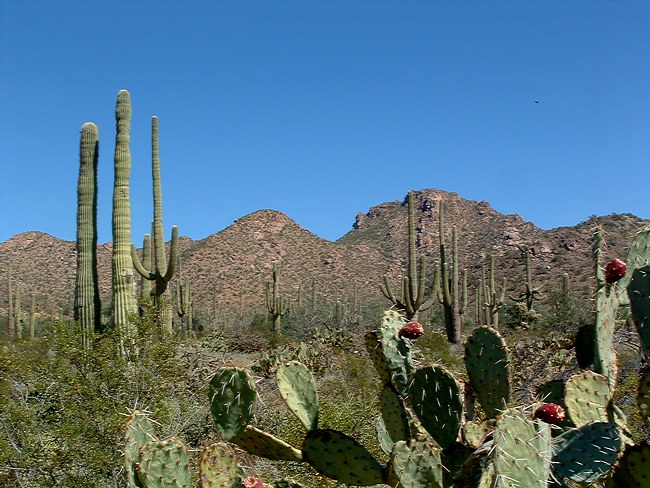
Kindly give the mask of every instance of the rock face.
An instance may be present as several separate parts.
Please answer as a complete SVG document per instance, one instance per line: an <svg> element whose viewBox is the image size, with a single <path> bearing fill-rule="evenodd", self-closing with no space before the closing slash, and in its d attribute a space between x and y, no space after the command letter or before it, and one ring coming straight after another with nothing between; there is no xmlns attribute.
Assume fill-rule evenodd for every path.
<svg viewBox="0 0 650 488"><path fill-rule="evenodd" d="M181 275L191 278L195 307L211 310L214 295L222 307L233 307L241 301L246 308L264 309L264 289L275 263L280 264L282 288L285 293L297 298L299 285L304 296L311 296L312 282L316 283L317 301L322 302L341 296L351 296L355 285L363 302L388 305L378 288L384 273L396 277L405 270L407 249L407 213L405 200L385 202L357 215L353 228L336 242L326 241L301 227L285 214L272 210L261 210L240 218L224 230L196 242L184 236L180 243ZM490 255L495 255L499 276L507 276L511 293L523 291L524 264L519 246L526 245L531 249L534 281L560 287L561 274L570 273L573 291L587 299L593 284L593 266L590 249L592 231L597 222L606 229L608 246L606 258L623 257L634 234L647 222L627 213L593 219L574 226L545 231L516 215L505 215L493 210L487 202L466 200L455 194L432 189L414 192L418 252L426 255L430 271L439 257L438 214L442 201L445 208L445 236L449 245L453 225L457 228L461 266L468 269L470 293L474 288L483 267L487 265ZM19 282L25 296L35 292L39 308L59 306L66 310L72 309L76 257L74 242L62 241L41 232L27 232L13 237L0 245L0 283L6 283L7 265L11 265L14 282ZM109 303L111 243L98 248L100 287L104 305ZM0 308L6 308L6 292L0 296Z"/></svg>

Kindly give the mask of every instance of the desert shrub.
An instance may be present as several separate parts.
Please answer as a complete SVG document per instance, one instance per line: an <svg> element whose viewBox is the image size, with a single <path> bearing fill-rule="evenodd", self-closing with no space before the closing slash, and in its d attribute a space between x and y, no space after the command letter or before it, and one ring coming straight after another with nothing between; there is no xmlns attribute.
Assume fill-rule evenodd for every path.
<svg viewBox="0 0 650 488"><path fill-rule="evenodd" d="M156 417L171 435L190 428L187 423L177 420L197 417L192 412L204 402L197 400L197 393L186 388L191 372L175 358L176 344L170 339L160 340L146 320L138 320L139 334L136 341L141 353L131 362L122 361L116 354L118 339L111 331L97 336L93 351L82 351L78 328L62 322L57 323L49 336L3 344L0 355L0 445L0 486L71 486L80 487L123 486L121 454L125 415L131 407L145 407L156 412Z"/></svg>

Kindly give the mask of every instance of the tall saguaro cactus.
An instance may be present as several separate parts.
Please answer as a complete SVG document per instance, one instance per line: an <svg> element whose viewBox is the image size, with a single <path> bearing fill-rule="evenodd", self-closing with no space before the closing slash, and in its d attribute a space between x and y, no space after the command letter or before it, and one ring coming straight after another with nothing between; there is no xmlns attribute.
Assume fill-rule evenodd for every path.
<svg viewBox="0 0 650 488"><path fill-rule="evenodd" d="M101 310L98 281L97 258L97 179L99 136L97 126L89 121L83 125L81 130L80 151L80 164L78 184L78 195L77 222L75 299L74 306L74 320L79 323L82 334L82 346L87 350L91 348L93 332L100 327L100 316Z"/></svg>
<svg viewBox="0 0 650 488"><path fill-rule="evenodd" d="M112 271L113 325L117 329L120 339L120 352L123 356L132 353L132 343L135 329L128 316L137 312L137 307L133 266L131 255L131 234L130 195L129 186L131 166L130 143L130 133L131 111L130 94L125 90L119 90L116 107L116 137L114 163L114 182L112 228L113 236Z"/></svg>
<svg viewBox="0 0 650 488"><path fill-rule="evenodd" d="M389 282L388 276L384 275L384 281L380 286L381 291L387 299L391 301L398 309L406 314L407 319L417 319L418 312L427 310L432 304L435 299L435 293L426 300L424 299L426 271L425 256L421 255L418 259L416 255L416 237L415 222L413 204L413 192L409 191L407 197L408 227L408 272L406 276L402 277L401 292L401 296L397 296L393 291Z"/></svg>
<svg viewBox="0 0 650 488"><path fill-rule="evenodd" d="M152 168L154 215L152 228L153 266L149 265L149 269L145 268L138 258L134 245L131 243L131 252L133 264L138 273L145 279L154 282L151 292L154 305L162 307L160 314L162 318L162 330L168 333L172 332L172 316L169 303L165 304L162 298L174 274L178 251L178 230L176 226L172 226L172 236L169 262L167 262L165 248L163 225L162 198L162 191L160 171L158 127L158 119L154 116L152 120Z"/></svg>
<svg viewBox="0 0 650 488"><path fill-rule="evenodd" d="M461 341L461 330L462 324L460 310L459 285L459 265L457 247L457 233L455 225L452 229L452 254L451 263L448 262L445 243L444 212L444 207L441 201L439 208L439 229L440 251L440 286L438 289L438 299L443 306L447 339L450 343L459 344Z"/></svg>

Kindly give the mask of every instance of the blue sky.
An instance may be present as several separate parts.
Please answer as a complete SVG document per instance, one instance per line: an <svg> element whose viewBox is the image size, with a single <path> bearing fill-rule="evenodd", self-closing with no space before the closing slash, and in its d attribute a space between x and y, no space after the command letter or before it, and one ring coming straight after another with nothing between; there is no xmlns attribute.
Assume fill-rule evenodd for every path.
<svg viewBox="0 0 650 488"><path fill-rule="evenodd" d="M164 219L168 239L172 223L179 225L180 233L196 240L222 230L244 214L269 207L281 211L315 234L333 241L350 230L356 214L382 202L401 199L409 189L438 188L475 200L487 200L498 212L515 213L545 229L573 225L592 216L626 211L650 219L648 192L650 159L650 1L385 1L381 0L211 1L58 1L0 0L0 130L1 198L0 242L19 232L39 230L66 240L75 240L79 129L86 120L99 125L100 147L98 223L100 242L110 241L116 92L129 89L133 104L131 202L134 241L140 243L152 219L150 163L150 118L159 116Z"/></svg>

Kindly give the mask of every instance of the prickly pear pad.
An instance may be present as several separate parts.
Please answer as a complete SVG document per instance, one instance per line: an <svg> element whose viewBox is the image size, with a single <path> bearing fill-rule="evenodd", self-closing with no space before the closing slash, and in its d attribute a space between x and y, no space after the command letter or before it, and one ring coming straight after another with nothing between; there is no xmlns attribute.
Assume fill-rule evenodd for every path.
<svg viewBox="0 0 650 488"><path fill-rule="evenodd" d="M555 472L578 483L593 483L608 473L616 462L621 452L623 445L619 430L614 424L602 422L585 425L579 428L568 431L557 437L552 464Z"/></svg>
<svg viewBox="0 0 650 488"><path fill-rule="evenodd" d="M426 436L421 435L408 441L399 441L394 445L387 471L388 484L392 487L409 488L442 488L443 478L443 468L441 463L440 454L432 442L428 441Z"/></svg>
<svg viewBox="0 0 650 488"><path fill-rule="evenodd" d="M617 465L612 478L608 481L607 488L621 487L634 488L650 488L650 446L647 442L642 444L633 446L627 446L624 454Z"/></svg>
<svg viewBox="0 0 650 488"><path fill-rule="evenodd" d="M410 345L399 336L399 331L405 322L402 316L394 311L390 310L383 313L382 320L379 330L379 339L381 347L390 375L391 382L400 395L405 396L408 387L409 379L411 372L411 352Z"/></svg>
<svg viewBox="0 0 650 488"><path fill-rule="evenodd" d="M639 383L637 401L640 415L642 418L647 429L650 429L650 369L646 369Z"/></svg>
<svg viewBox="0 0 650 488"><path fill-rule="evenodd" d="M634 271L632 279L628 287L628 291L631 309L635 324L637 328L646 359L650 360L650 265L649 265Z"/></svg>
<svg viewBox="0 0 650 488"><path fill-rule="evenodd" d="M242 481L246 475L243 469L238 463L234 455L233 449L225 443L216 443L203 449L200 454L199 459L200 484L201 488L238 488L242 486Z"/></svg>
<svg viewBox="0 0 650 488"><path fill-rule="evenodd" d="M125 473L129 486L136 487L141 487L142 485L137 475L136 468L136 464L140 462L140 450L143 445L152 440L155 440L154 431L154 426L146 413L135 409L127 419L127 427L125 435L125 448L124 457Z"/></svg>
<svg viewBox="0 0 650 488"><path fill-rule="evenodd" d="M218 369L209 384L209 396L212 416L219 430L224 438L229 441L243 432L246 427L250 422L257 399L257 395L254 382L248 373L242 369L234 367L223 367Z"/></svg>
<svg viewBox="0 0 650 488"><path fill-rule="evenodd" d="M250 425L248 425L242 433L232 439L231 441L251 454L273 460L302 461L302 453L294 447L270 434L260 430Z"/></svg>
<svg viewBox="0 0 650 488"><path fill-rule="evenodd" d="M536 420L530 420L526 414L515 409L507 409L498 420L494 435L494 447L491 454L493 460L497 482L495 486L512 487L546 487L551 465L551 436L549 424Z"/></svg>
<svg viewBox="0 0 650 488"><path fill-rule="evenodd" d="M302 450L304 459L318 471L324 475L350 485L368 486L383 483L383 468L375 458L360 444L350 437L338 431L329 430L316 430L308 432L303 444Z"/></svg>
<svg viewBox="0 0 650 488"><path fill-rule="evenodd" d="M476 329L466 342L464 359L469 379L479 402L488 417L495 418L501 410L505 409L510 401L510 387L509 354L504 340L496 330L487 326L483 326Z"/></svg>
<svg viewBox="0 0 650 488"><path fill-rule="evenodd" d="M459 433L463 416L463 409L460 386L451 374L441 366L433 365L428 365L419 368L414 374L409 391L410 402L422 425L443 450L455 443Z"/></svg>
<svg viewBox="0 0 650 488"><path fill-rule="evenodd" d="M571 377L567 382L565 388L565 396L564 401L570 418L577 428L586 424L596 422L606 422L609 420L608 413L608 408L610 401L610 393L608 381L605 376L587 370Z"/></svg>
<svg viewBox="0 0 650 488"><path fill-rule="evenodd" d="M632 278L633 271L644 267L650 265L650 223L640 230L633 239L627 254L626 261L628 271L624 277L615 284L621 305L627 305L628 293L628 286Z"/></svg>
<svg viewBox="0 0 650 488"><path fill-rule="evenodd" d="M156 440L146 443L141 449L141 461L138 465L138 476L143 484L144 488L190 488L189 456L185 446L179 439L171 438L163 441Z"/></svg>
<svg viewBox="0 0 650 488"><path fill-rule="evenodd" d="M394 388L390 385L385 385L382 391L380 402L383 422L386 432L392 443L402 440L406 440L410 438L410 433L409 420L406 411L402 402ZM389 447L388 452L391 452Z"/></svg>
<svg viewBox="0 0 650 488"><path fill-rule="evenodd" d="M297 361L289 361L279 366L276 373L278 386L280 394L289 408L304 426L308 431L316 429L318 424L318 398L317 389L314 378L310 370L304 365Z"/></svg>

